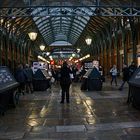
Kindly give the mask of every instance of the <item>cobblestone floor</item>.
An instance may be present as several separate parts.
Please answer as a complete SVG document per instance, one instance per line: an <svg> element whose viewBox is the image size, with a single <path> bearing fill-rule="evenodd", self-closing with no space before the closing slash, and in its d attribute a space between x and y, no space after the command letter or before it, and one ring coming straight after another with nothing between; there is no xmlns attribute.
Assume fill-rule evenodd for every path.
<svg viewBox="0 0 140 140"><path fill-rule="evenodd" d="M4 116L0 116L0 140L56 140L140 140L140 111L127 104L126 103L128 91L128 87L126 86L123 91L119 91L117 86L110 86L109 83L104 83L102 91L80 91L80 83L73 83L70 90L70 104L60 104L60 88L58 85L54 85L52 89L47 91L40 92L36 92L33 94L27 94L20 96L20 102L16 108L7 110Z"/></svg>

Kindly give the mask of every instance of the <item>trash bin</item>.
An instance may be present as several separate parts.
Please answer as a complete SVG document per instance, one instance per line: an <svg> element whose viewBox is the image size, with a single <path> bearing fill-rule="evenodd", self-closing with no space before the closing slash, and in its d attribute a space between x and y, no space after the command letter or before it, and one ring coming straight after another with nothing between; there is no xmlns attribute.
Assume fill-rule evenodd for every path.
<svg viewBox="0 0 140 140"><path fill-rule="evenodd" d="M10 72L8 68L5 66L0 66L0 113L4 115L4 114L7 109L9 104L10 104L15 107L16 105L16 99L17 89L19 85L19 83L18 83Z"/></svg>
<svg viewBox="0 0 140 140"><path fill-rule="evenodd" d="M38 69L34 75L33 82L33 86L35 91L44 91L50 87L50 82L49 84L50 78L50 77L46 70L44 69Z"/></svg>
<svg viewBox="0 0 140 140"><path fill-rule="evenodd" d="M128 98L127 102L129 103L133 103L131 104L136 108L140 109L140 68L138 68L134 73L130 79L129 82L129 89Z"/></svg>
<svg viewBox="0 0 140 140"><path fill-rule="evenodd" d="M94 69L89 69L83 77L82 83L81 86L81 90L98 91L102 89L102 80L101 76L99 72L96 68L92 68Z"/></svg>

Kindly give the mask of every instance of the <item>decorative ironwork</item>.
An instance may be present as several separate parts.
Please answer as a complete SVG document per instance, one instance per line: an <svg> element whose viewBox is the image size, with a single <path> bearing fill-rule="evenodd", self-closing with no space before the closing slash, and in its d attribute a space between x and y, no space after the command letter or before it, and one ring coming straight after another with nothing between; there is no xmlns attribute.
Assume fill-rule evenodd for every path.
<svg viewBox="0 0 140 140"><path fill-rule="evenodd" d="M140 16L140 7L123 7L117 6L113 7L109 6L32 6L28 7L2 7L0 10L0 16L3 17L36 17L53 16L73 16Z"/></svg>

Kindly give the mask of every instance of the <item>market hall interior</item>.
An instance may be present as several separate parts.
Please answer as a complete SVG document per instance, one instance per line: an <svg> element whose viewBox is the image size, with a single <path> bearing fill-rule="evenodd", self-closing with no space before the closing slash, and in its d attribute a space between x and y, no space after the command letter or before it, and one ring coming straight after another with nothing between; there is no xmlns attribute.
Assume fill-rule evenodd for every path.
<svg viewBox="0 0 140 140"><path fill-rule="evenodd" d="M139 83L140 47L140 13L140 1L136 0L111 0L85 0L81 1L49 0L12 0L1 0L0 3L0 114L0 139L9 140L17 139L52 140L95 140L135 140L140 139L140 125L139 100L140 87ZM76 77L72 82L70 89L70 103L60 104L61 98L61 89L59 83L59 78L52 82L52 77L50 70L54 70L59 71L62 65L66 60L69 66L76 69ZM21 81L17 81L16 73L18 68L23 66L25 69L32 66L33 76L33 86L23 90L19 90L19 86ZM130 71L131 64L134 64L136 69L132 76L128 85L127 78L125 85L121 86L124 79L122 70L126 65ZM117 71L116 75L117 81L112 83L113 78L111 70L112 67L116 67ZM94 66L99 72L99 78L92 70ZM83 70L85 70L83 75Z"/></svg>

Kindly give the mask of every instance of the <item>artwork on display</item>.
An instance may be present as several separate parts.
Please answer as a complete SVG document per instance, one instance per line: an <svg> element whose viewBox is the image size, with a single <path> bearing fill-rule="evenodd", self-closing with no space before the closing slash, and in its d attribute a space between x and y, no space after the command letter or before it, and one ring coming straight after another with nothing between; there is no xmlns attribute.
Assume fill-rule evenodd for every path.
<svg viewBox="0 0 140 140"><path fill-rule="evenodd" d="M85 68L89 68L87 69L93 68L93 63L91 62L88 62L84 63Z"/></svg>
<svg viewBox="0 0 140 140"><path fill-rule="evenodd" d="M46 63L42 62L33 62L33 66L32 69L34 74L38 69L47 69L48 67L48 65Z"/></svg>
<svg viewBox="0 0 140 140"><path fill-rule="evenodd" d="M0 84L8 82L13 81L12 77L11 77L10 73L7 72L6 69L1 69L0 72Z"/></svg>
<svg viewBox="0 0 140 140"><path fill-rule="evenodd" d="M15 80L13 76L8 69L9 68L4 67L0 67L0 88L1 88L7 85L15 82Z"/></svg>

